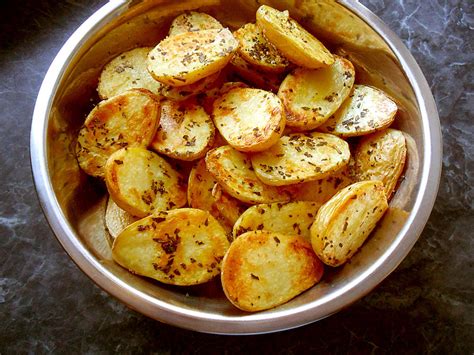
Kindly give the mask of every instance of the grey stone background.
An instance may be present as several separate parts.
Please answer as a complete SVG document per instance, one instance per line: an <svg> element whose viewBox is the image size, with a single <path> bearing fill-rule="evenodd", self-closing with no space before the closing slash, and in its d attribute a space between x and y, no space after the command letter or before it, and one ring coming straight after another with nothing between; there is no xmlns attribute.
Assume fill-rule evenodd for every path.
<svg viewBox="0 0 474 355"><path fill-rule="evenodd" d="M443 174L438 198L429 222L414 248L401 266L370 294L349 308L327 319L298 329L269 335L234 337L199 334L158 323L128 309L94 285L73 263L58 244L48 226L38 204L31 176L29 160L29 133L34 102L43 77L54 56L71 33L91 14L106 1L92 0L26 0L21 2L2 0L0 4L0 280L0 353L32 352L75 353L143 352L170 353L305 353L439 353L470 354L474 353L473 258L474 215L473 210L474 163L473 94L473 50L474 4L472 0L362 0L364 4L384 20L406 43L424 71L438 104L444 137Z"/></svg>

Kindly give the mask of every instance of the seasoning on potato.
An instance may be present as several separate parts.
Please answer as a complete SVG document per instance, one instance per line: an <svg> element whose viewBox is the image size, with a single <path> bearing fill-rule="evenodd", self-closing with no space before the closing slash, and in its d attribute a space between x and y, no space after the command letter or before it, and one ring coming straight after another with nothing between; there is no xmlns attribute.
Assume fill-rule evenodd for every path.
<svg viewBox="0 0 474 355"><path fill-rule="evenodd" d="M287 235L262 230L248 232L241 235L232 243L223 260L221 278L223 289L229 301L237 307L245 311L254 312L272 308L288 301L319 282L322 277L324 269L323 265L314 253L309 242L297 235Z"/></svg>
<svg viewBox="0 0 474 355"><path fill-rule="evenodd" d="M149 215L155 211L164 210L168 210L184 206L187 202L185 180L178 172L173 169L171 165L158 155L143 148L124 148L111 155L107 162L105 169L105 182L110 195L116 204L123 209L135 216L142 217Z"/></svg>
<svg viewBox="0 0 474 355"><path fill-rule="evenodd" d="M321 261L330 266L336 267L345 263L357 252L383 215L388 207L387 199L385 193L383 183L379 181L363 181L352 184L340 191L319 209L311 229L311 238L313 249Z"/></svg>
<svg viewBox="0 0 474 355"><path fill-rule="evenodd" d="M115 239L126 227L135 222L139 219L139 218L132 215L128 212L120 208L113 200L109 195L107 203L105 215L105 224L108 231L112 238Z"/></svg>
<svg viewBox="0 0 474 355"><path fill-rule="evenodd" d="M169 32L169 36L173 36L189 32L194 32L203 30L218 29L222 29L223 27L221 23L213 17L205 13L197 12L193 11L189 11L182 14L176 17L173 21L170 27Z"/></svg>
<svg viewBox="0 0 474 355"><path fill-rule="evenodd" d="M161 95L171 100L178 101L183 101L219 86L219 82L220 72L217 72L198 81L194 83L189 85L181 86L162 85L160 92Z"/></svg>
<svg viewBox="0 0 474 355"><path fill-rule="evenodd" d="M195 209L183 208L170 211L161 211L140 220L129 226L115 238L112 250L112 255L115 261L133 273L152 278L164 283L183 286L199 284L208 281L220 273L221 262L229 246L226 234L218 222L206 211Z"/></svg>
<svg viewBox="0 0 474 355"><path fill-rule="evenodd" d="M212 29L193 32L188 32L169 37L161 41L148 55L148 70L155 79L165 84L175 86L182 86L192 84L198 81L221 70L230 60L238 46L238 42L228 29Z"/></svg>
<svg viewBox="0 0 474 355"><path fill-rule="evenodd" d="M266 184L276 186L291 185L296 183L320 179L336 172L344 166L348 164L350 157L350 152L348 143L334 135L324 133L314 132L305 134L301 133L290 134L289 136L283 136L278 142L270 148L262 152L253 154L251 158L252 165L258 178Z"/></svg>
<svg viewBox="0 0 474 355"><path fill-rule="evenodd" d="M279 98L273 93L258 89L250 88L234 88L226 93L214 102L213 107L213 118L217 128L226 141L234 148L240 151L247 152L258 152L267 149L276 143L282 134L284 129L286 120L284 108Z"/></svg>
<svg viewBox="0 0 474 355"><path fill-rule="evenodd" d="M151 142L155 134L159 121L159 103L150 91L142 89L133 89L104 101L100 102L88 115L79 133L76 148L76 155L80 166L87 174L97 177L103 177L105 164L111 154L124 147L147 147Z"/></svg>

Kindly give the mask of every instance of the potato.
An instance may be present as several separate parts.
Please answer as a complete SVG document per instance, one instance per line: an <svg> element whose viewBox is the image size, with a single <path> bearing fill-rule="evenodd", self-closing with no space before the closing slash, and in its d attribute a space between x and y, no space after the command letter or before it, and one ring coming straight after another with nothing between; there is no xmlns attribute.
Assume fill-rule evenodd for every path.
<svg viewBox="0 0 474 355"><path fill-rule="evenodd" d="M213 144L215 133L215 128L209 116L202 107L191 102L185 102L181 103L169 100L162 101L160 125L150 146L158 152L173 158L181 160L190 161L203 157Z"/></svg>
<svg viewBox="0 0 474 355"><path fill-rule="evenodd" d="M378 181L363 181L352 184L340 191L319 209L311 229L311 240L314 251L325 264L335 267L342 265L352 257L362 245L388 207L387 199L384 190L383 182Z"/></svg>
<svg viewBox="0 0 474 355"><path fill-rule="evenodd" d="M252 206L245 211L236 222L233 228L233 234L234 238L248 231L262 230L289 235L298 235L310 242L310 229L320 205L319 203L307 201L297 201L297 202L262 204Z"/></svg>
<svg viewBox="0 0 474 355"><path fill-rule="evenodd" d="M148 70L153 77L163 83L174 86L182 86L192 84L221 70L230 60L238 46L238 42L228 29L213 29L194 32L189 32L169 37L161 41L148 55Z"/></svg>
<svg viewBox="0 0 474 355"><path fill-rule="evenodd" d="M244 83L240 82L226 82L220 87L215 87L202 93L198 94L196 98L198 103L203 106L204 109L211 115L213 110L213 105L216 100L229 91L235 88L245 88L249 87Z"/></svg>
<svg viewBox="0 0 474 355"><path fill-rule="evenodd" d="M363 138L356 147L354 155L355 163L355 175L358 180L373 180L382 181L385 187L385 191L388 199L390 199L394 191L398 181L404 169L406 160L407 150L405 136L401 131L393 129L387 129Z"/></svg>
<svg viewBox="0 0 474 355"><path fill-rule="evenodd" d="M168 210L181 207L187 203L185 182L182 176L176 171L162 158L156 154L143 148L124 148L111 155L106 164L105 171L105 181L110 195L116 204L121 208L135 216L140 217L144 217L156 210Z"/></svg>
<svg viewBox="0 0 474 355"><path fill-rule="evenodd" d="M338 109L345 99L349 96L354 83L355 73L352 63L345 59L340 57L335 57L335 63L328 67L315 70L311 69L299 68L295 70L286 77L282 83L278 92L278 96L283 100L287 113L287 125L302 130L311 130L321 125Z"/></svg>
<svg viewBox="0 0 474 355"><path fill-rule="evenodd" d="M220 133L231 146L239 151L248 152L259 152L267 149L276 143L283 132L285 125L285 115L284 108L279 98L273 93L258 89L248 88L234 88L226 93L214 102L212 115L216 126Z"/></svg>
<svg viewBox="0 0 474 355"><path fill-rule="evenodd" d="M342 105L322 126L318 127L318 130L331 133L343 137L348 137L365 135L389 127L394 120L397 109L397 105L382 91L372 87L363 85L355 85L353 92L349 97Z"/></svg>
<svg viewBox="0 0 474 355"><path fill-rule="evenodd" d="M111 154L123 147L147 147L151 142L155 134L159 121L160 114L159 103L150 91L142 89L134 89L101 102L91 111L79 133L76 148L76 155L80 166L87 174L98 177L103 177L105 164Z"/></svg>
<svg viewBox="0 0 474 355"><path fill-rule="evenodd" d="M220 22L213 17L207 14L193 11L185 12L174 19L170 27L169 36L173 36L188 32L194 32L204 30L216 29L218 30L223 28Z"/></svg>
<svg viewBox="0 0 474 355"><path fill-rule="evenodd" d="M263 34L263 31L255 24L249 23L234 32L235 38L239 41L240 45L238 51L241 57L249 63L263 70L273 72L281 72L285 70L289 64L288 60L278 51L274 45L269 42Z"/></svg>
<svg viewBox="0 0 474 355"><path fill-rule="evenodd" d="M252 65L244 60L237 52L230 62L231 67L236 74L243 79L248 82L259 88L276 93L278 90L284 78L284 73L283 75L278 73L264 71L257 67Z"/></svg>
<svg viewBox="0 0 474 355"><path fill-rule="evenodd" d="M258 26L263 29L264 34L275 47L287 58L292 62L300 66L315 69L315 68L326 67L334 63L333 55L326 49L324 45L289 16L288 10L282 12L265 5L261 5L257 11L256 16Z"/></svg>
<svg viewBox="0 0 474 355"><path fill-rule="evenodd" d="M183 101L188 99L199 94L207 91L212 89L219 84L217 82L221 72L217 72L194 83L189 85L182 86L176 87L177 86L163 85L160 91L161 95L169 99L176 101Z"/></svg>
<svg viewBox="0 0 474 355"><path fill-rule="evenodd" d="M259 180L255 174L248 156L234 149L230 146L223 146L209 151L206 156L206 165L208 170L228 194L245 203L256 204L261 203L286 202L290 200L290 193L284 188L266 185Z"/></svg>
<svg viewBox="0 0 474 355"><path fill-rule="evenodd" d="M323 133L314 132L305 134L301 133L290 134L289 136L283 136L278 142L269 149L251 156L252 165L258 178L266 184L276 186L289 185L302 182L321 179L330 175L349 163L350 156L350 152L348 143L334 135Z"/></svg>
<svg viewBox="0 0 474 355"><path fill-rule="evenodd" d="M188 202L191 207L208 211L213 215L226 231L230 233L234 224L244 209L241 202L224 192L222 190L215 179L207 170L205 160L201 159L196 164L191 171L188 182Z"/></svg>
<svg viewBox="0 0 474 355"><path fill-rule="evenodd" d="M135 222L139 219L126 211L117 206L113 199L109 197L107 203L105 215L105 223L110 235L111 235L114 240L126 227Z"/></svg>
<svg viewBox="0 0 474 355"><path fill-rule="evenodd" d="M105 99L121 94L130 89L139 88L147 89L156 95L160 94L162 84L151 76L147 69L147 57L152 47L139 47L123 53L111 60L104 68L101 73L97 90L100 98Z"/></svg>
<svg viewBox="0 0 474 355"><path fill-rule="evenodd" d="M324 267L314 253L309 242L296 235L288 235L265 231L252 231L243 234L232 243L227 252L222 263L221 280L224 292L231 303L242 310L251 312L263 310L275 307L288 301L314 285L322 278Z"/></svg>
<svg viewBox="0 0 474 355"><path fill-rule="evenodd" d="M182 286L200 284L208 281L219 274L222 259L229 245L225 232L219 224L208 212L196 209L183 208L166 212L161 211L140 220L129 226L115 239L112 250L113 259L119 264L136 274L152 278L164 283Z"/></svg>

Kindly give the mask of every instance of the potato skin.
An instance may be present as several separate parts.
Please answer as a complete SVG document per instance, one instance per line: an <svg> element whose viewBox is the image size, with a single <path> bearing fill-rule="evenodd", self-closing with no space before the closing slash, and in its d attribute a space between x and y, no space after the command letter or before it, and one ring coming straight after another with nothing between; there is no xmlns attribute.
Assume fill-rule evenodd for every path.
<svg viewBox="0 0 474 355"><path fill-rule="evenodd" d="M363 181L352 184L340 191L319 209L311 229L311 238L313 249L321 261L327 265L334 267L344 264L355 254L365 241L387 209L388 205L384 190L383 183L379 181Z"/></svg>
<svg viewBox="0 0 474 355"><path fill-rule="evenodd" d="M194 32L189 32L165 38L148 54L148 70L155 79L165 84L175 86L182 86L192 84L221 70L230 60L238 46L238 42L228 29L213 29Z"/></svg>
<svg viewBox="0 0 474 355"><path fill-rule="evenodd" d="M169 32L169 36L173 36L188 32L194 32L203 30L216 29L222 29L223 27L221 23L213 17L205 13L197 12L193 11L189 11L182 14L176 17L171 24Z"/></svg>
<svg viewBox="0 0 474 355"><path fill-rule="evenodd" d="M229 244L225 232L219 224L208 212L196 209L183 208L167 212L161 211L140 220L129 226L115 239L112 250L112 256L116 262L133 273L152 278L164 283L181 286L200 284L208 281L220 273L221 262Z"/></svg>
<svg viewBox="0 0 474 355"><path fill-rule="evenodd" d="M222 267L221 280L224 292L230 302L240 309L249 312L259 311L272 308L285 303L317 283L322 277L324 269L323 265L314 253L309 242L298 236L274 233L262 230L244 233L232 243L223 260Z"/></svg>
<svg viewBox="0 0 474 355"><path fill-rule="evenodd" d="M133 89L104 101L100 102L88 115L79 133L76 148L76 155L80 166L87 174L97 177L103 177L105 164L111 154L124 147L146 147L151 143L159 122L159 103L154 95L146 89Z"/></svg>
<svg viewBox="0 0 474 355"><path fill-rule="evenodd" d="M285 126L286 117L283 105L278 97L273 93L258 89L250 88L234 88L224 94L214 102L212 115L217 128L226 141L234 148L243 152L259 152L267 149L276 143L282 134Z"/></svg>
<svg viewBox="0 0 474 355"><path fill-rule="evenodd" d="M264 34L272 44L276 46L281 53L292 62L300 66L310 68L315 68L326 67L333 64L334 60L333 56L322 43L290 17L288 11L281 12L266 5L261 5L257 11L256 16L258 26L263 29Z"/></svg>

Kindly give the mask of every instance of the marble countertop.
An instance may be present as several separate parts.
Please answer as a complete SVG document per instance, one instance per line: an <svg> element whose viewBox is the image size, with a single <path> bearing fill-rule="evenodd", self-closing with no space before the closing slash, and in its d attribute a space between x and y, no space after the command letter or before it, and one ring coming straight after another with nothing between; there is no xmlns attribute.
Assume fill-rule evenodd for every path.
<svg viewBox="0 0 474 355"><path fill-rule="evenodd" d="M76 267L53 236L39 206L32 181L29 160L29 132L35 99L45 73L57 51L74 30L105 1L91 0L28 0L21 2L7 0L0 3L0 170L0 353L37 352L79 353L154 351L160 353L238 353L242 352L297 353L312 351L319 353L439 353L472 354L474 350L473 264L474 208L474 154L473 53L474 6L471 0L395 0L361 0L365 5L384 20L405 42L423 69L438 105L444 138L443 173L438 197L430 219L418 242L403 263L371 293L350 307L326 319L295 330L260 336L236 337L200 334L161 324L130 310L101 290Z"/></svg>

